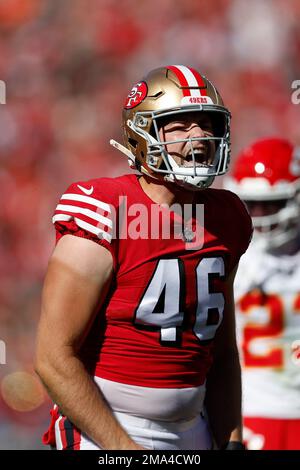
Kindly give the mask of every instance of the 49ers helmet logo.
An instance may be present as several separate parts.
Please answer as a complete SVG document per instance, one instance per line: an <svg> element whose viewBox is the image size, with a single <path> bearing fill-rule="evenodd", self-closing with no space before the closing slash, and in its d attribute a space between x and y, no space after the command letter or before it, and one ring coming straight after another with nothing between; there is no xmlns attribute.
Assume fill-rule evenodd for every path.
<svg viewBox="0 0 300 470"><path fill-rule="evenodd" d="M134 85L127 98L124 107L126 109L130 109L136 106L142 102L145 98L147 96L147 92L148 90L146 82L142 81Z"/></svg>

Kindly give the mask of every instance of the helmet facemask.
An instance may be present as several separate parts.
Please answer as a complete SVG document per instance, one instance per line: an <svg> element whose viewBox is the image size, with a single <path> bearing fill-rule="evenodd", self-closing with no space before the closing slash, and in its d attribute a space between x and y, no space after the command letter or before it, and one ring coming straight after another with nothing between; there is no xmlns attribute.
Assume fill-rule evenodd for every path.
<svg viewBox="0 0 300 470"><path fill-rule="evenodd" d="M278 204L278 210L273 213L258 216L252 215L252 211L253 203L258 202L251 200L244 200L249 210L254 228L253 241L259 243L269 250L278 248L295 239L299 236L300 220L300 206L299 193L292 197L285 199L276 199L261 201L259 203L266 205L271 202Z"/></svg>
<svg viewBox="0 0 300 470"><path fill-rule="evenodd" d="M220 111L220 107L210 106L205 106L197 105L195 106L190 106L179 109L173 109L161 111L141 112L136 113L133 120L127 123L129 127L145 141L146 145L146 155L145 162L148 169L144 172L165 181L172 182L192 190L202 189L211 185L215 176L225 174L228 168L230 151L230 113L224 108ZM193 137L169 141L160 139L159 130L162 122L167 120L171 123L173 115L175 117L193 112L206 112L211 118L214 132L214 136L202 137ZM181 165L176 162L172 156L171 147L179 143L187 143L191 149L189 153L191 160L188 164ZM196 149L199 142L207 148L207 152L209 152L209 147L215 147L211 160L206 163L197 162ZM151 128L148 133L145 128L151 121ZM168 154L167 145L169 149Z"/></svg>

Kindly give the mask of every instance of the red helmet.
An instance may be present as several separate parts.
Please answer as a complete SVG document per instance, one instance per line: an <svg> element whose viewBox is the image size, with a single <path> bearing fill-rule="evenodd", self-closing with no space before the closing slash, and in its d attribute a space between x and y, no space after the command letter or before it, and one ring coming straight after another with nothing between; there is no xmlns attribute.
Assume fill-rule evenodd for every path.
<svg viewBox="0 0 300 470"><path fill-rule="evenodd" d="M246 148L237 156L230 175L225 181L225 187L238 194L240 198L244 200L248 206L256 233L264 237L270 247L279 246L298 235L299 214L300 164L300 149L293 146L288 140L280 138L268 138L259 140ZM264 209L259 212L253 209L259 204Z"/></svg>

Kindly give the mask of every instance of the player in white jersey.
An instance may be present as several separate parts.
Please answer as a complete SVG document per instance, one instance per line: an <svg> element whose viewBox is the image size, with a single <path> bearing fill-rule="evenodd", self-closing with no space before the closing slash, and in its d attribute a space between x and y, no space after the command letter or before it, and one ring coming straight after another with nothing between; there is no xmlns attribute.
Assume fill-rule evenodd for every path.
<svg viewBox="0 0 300 470"><path fill-rule="evenodd" d="M238 194L248 207L254 226L254 236L249 249L240 262L239 270L235 283L235 293L239 344L243 373L243 397L244 437L249 449L278 449L283 450L300 449L300 241L300 212L299 208L300 176L300 149L292 146L287 140L279 138L271 138L257 141L243 151L237 158L232 172L225 182L225 186Z"/></svg>

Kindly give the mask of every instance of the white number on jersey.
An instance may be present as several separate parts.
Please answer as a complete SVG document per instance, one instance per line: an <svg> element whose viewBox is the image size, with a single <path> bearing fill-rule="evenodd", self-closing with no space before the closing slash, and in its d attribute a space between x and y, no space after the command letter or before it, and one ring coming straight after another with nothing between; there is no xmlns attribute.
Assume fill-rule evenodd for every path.
<svg viewBox="0 0 300 470"><path fill-rule="evenodd" d="M225 276L225 271L224 262L222 258L206 258L202 259L197 267L197 282L198 304L196 316L196 321L194 330L197 337L201 340L208 340L213 338L218 327L222 321L225 302L223 294L210 292L210 278L214 276Z"/></svg>
<svg viewBox="0 0 300 470"><path fill-rule="evenodd" d="M182 326L184 319L184 285L185 279L183 262L179 259L164 259L159 261L138 307L135 316L135 324L143 327L156 329L160 328L161 334L161 343L169 344L178 342L177 328ZM215 258L205 258L201 260L196 269L197 285L197 295L198 305L196 313L196 319L193 331L199 340L209 340L213 338L222 320L225 301L222 293L215 292L211 292L211 288L210 281L212 277L223 277L225 274L224 260L220 257Z"/></svg>

